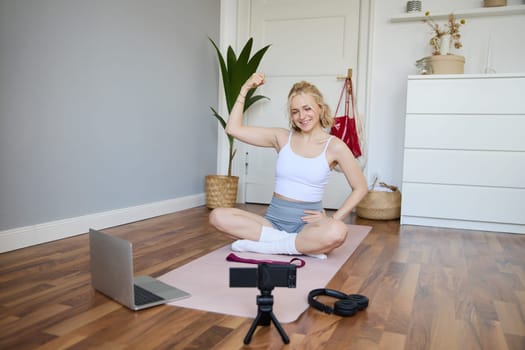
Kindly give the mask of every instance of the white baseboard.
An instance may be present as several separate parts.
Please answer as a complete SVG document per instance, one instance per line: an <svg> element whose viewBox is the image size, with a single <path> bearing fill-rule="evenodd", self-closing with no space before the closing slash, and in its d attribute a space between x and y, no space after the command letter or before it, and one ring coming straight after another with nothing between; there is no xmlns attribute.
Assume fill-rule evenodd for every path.
<svg viewBox="0 0 525 350"><path fill-rule="evenodd" d="M116 226L178 211L199 206L205 204L205 194L199 194L197 195L183 197L131 207L86 215L77 217L60 220L23 227L0 231L0 253L61 239L89 232L89 228L99 229Z"/></svg>

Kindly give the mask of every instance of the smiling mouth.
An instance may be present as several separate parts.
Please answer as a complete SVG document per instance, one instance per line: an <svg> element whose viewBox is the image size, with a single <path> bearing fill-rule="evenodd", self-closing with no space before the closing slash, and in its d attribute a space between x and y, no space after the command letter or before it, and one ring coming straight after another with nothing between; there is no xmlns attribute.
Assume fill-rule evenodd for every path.
<svg viewBox="0 0 525 350"><path fill-rule="evenodd" d="M304 119L306 120L302 120L298 122L300 126L301 125L306 125L310 124L312 120L310 119Z"/></svg>

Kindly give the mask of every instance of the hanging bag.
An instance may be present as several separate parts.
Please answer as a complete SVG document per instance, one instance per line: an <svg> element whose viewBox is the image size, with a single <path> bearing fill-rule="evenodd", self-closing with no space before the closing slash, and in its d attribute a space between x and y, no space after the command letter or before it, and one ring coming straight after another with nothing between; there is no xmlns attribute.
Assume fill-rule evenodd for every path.
<svg viewBox="0 0 525 350"><path fill-rule="evenodd" d="M334 124L331 129L330 134L340 138L349 148L355 157L358 158L363 154L360 146L357 128L352 84L352 79L347 77L343 86L337 107L334 116ZM343 98L343 94L345 97L345 106L344 115L340 116L337 116L339 108ZM352 104L352 114L349 116L349 107L350 101Z"/></svg>

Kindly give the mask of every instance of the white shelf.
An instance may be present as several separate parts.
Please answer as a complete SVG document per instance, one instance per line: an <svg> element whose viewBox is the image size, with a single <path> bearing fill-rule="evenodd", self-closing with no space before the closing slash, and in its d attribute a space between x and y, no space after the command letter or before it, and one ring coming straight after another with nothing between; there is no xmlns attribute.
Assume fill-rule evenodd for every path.
<svg viewBox="0 0 525 350"><path fill-rule="evenodd" d="M467 9L452 11L457 18L477 17L498 16L510 15L525 14L525 5L515 5L511 6L506 6L486 8L479 8ZM399 16L391 18L391 22L407 22L420 21L426 18L425 15L425 11L415 13L409 13ZM430 12L431 17L436 20L443 19L447 19L450 13L434 13Z"/></svg>

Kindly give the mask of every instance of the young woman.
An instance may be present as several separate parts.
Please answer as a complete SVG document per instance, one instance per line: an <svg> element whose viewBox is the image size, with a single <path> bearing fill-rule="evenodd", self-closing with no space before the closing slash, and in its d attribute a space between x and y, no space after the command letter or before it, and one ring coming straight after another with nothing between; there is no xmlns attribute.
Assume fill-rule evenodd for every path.
<svg viewBox="0 0 525 350"><path fill-rule="evenodd" d="M210 213L209 222L219 230L239 239L232 244L233 251L248 251L267 254L302 254L325 258L327 253L344 243L348 229L343 220L367 193L367 184L359 166L346 144L326 131L333 123L330 109L319 90L313 85L305 81L294 84L288 95L288 102L291 129L249 126L242 123L245 97L249 90L264 84L265 76L261 73L254 73L243 85L227 123L226 132L242 142L261 147L274 147L278 153L276 164L275 186L273 197L264 217L236 208L216 208ZM329 218L323 209L321 200L331 171L337 164L345 176L352 190L342 206Z"/></svg>

